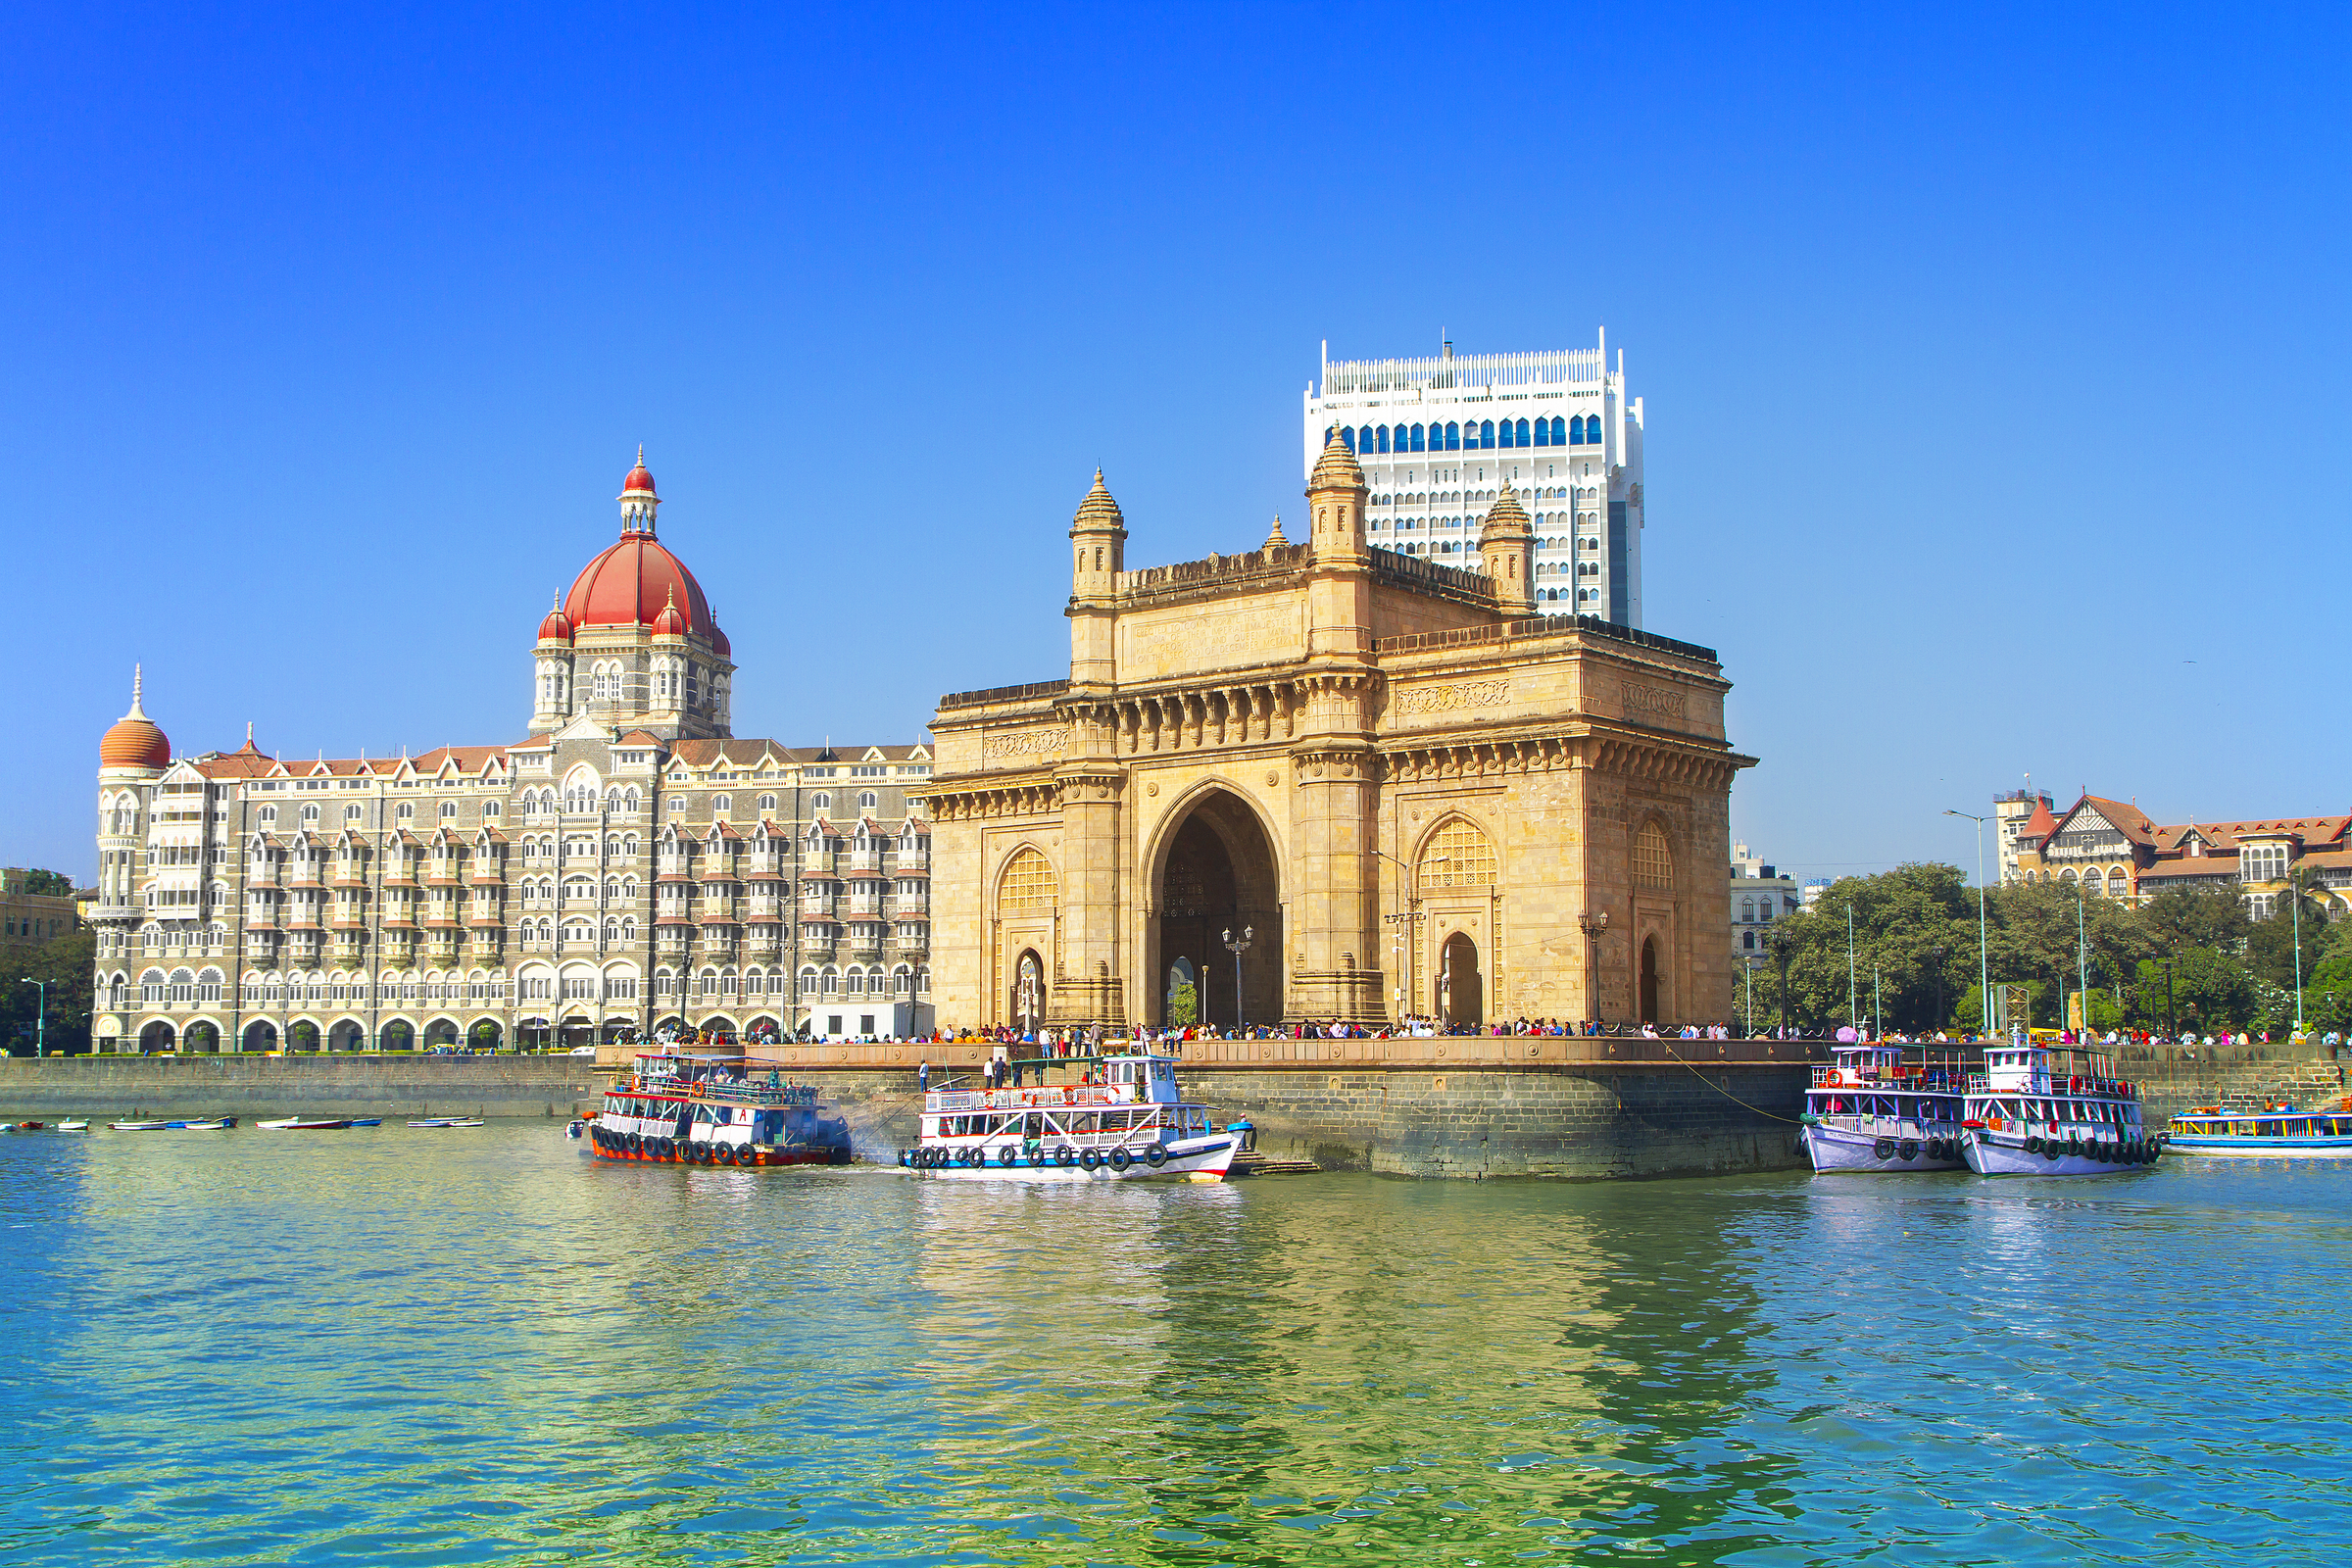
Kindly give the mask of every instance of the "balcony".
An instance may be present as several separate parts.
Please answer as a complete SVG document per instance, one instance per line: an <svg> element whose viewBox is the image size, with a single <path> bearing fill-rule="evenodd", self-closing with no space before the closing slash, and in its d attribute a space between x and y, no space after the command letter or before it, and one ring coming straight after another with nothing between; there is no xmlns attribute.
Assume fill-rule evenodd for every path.
<svg viewBox="0 0 2352 1568"><path fill-rule="evenodd" d="M882 917L882 901L879 897L868 895L863 896L854 895L847 902L846 913L849 918L878 919Z"/></svg>
<svg viewBox="0 0 2352 1568"><path fill-rule="evenodd" d="M697 921L707 924L714 923L731 925L739 923L728 901L707 901L697 915Z"/></svg>
<svg viewBox="0 0 2352 1568"><path fill-rule="evenodd" d="M691 880L690 861L680 857L665 856L658 858L657 880Z"/></svg>
<svg viewBox="0 0 2352 1568"><path fill-rule="evenodd" d="M902 934L893 939L892 946L895 951L903 955L922 954L928 951L928 936L909 936Z"/></svg>
<svg viewBox="0 0 2352 1568"><path fill-rule="evenodd" d="M499 865L494 863L486 865L477 864L470 874L470 880L474 886L503 886L503 868Z"/></svg>
<svg viewBox="0 0 2352 1568"><path fill-rule="evenodd" d="M881 857L878 850L851 851L841 857L846 874L853 876L862 875L877 876L881 874Z"/></svg>
<svg viewBox="0 0 2352 1568"><path fill-rule="evenodd" d="M357 868L339 862L333 874L333 885L337 888L362 888L368 886L368 878L364 867Z"/></svg>
<svg viewBox="0 0 2352 1568"><path fill-rule="evenodd" d="M744 858L743 872L747 878L760 879L773 879L786 875L786 867L782 856L770 855L747 855Z"/></svg>
<svg viewBox="0 0 2352 1568"><path fill-rule="evenodd" d="M929 912L928 895L895 895L888 900L888 912L892 918L926 918Z"/></svg>
<svg viewBox="0 0 2352 1568"><path fill-rule="evenodd" d="M747 901L746 909L748 919L755 920L780 921L785 913L783 901L772 897L760 897L755 896Z"/></svg>

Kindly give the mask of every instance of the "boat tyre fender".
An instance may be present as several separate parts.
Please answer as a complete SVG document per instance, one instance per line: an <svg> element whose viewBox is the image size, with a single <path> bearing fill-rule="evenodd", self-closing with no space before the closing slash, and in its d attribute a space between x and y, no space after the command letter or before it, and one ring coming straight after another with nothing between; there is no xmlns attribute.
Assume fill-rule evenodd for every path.
<svg viewBox="0 0 2352 1568"><path fill-rule="evenodd" d="M2045 1140L2042 1152L2046 1160L2055 1161L2062 1157L2064 1151L2056 1140Z"/></svg>
<svg viewBox="0 0 2352 1568"><path fill-rule="evenodd" d="M1065 1168L1069 1167L1076 1163L1076 1156L1068 1145L1057 1146L1054 1156L1054 1162L1057 1166Z"/></svg>
<svg viewBox="0 0 2352 1568"><path fill-rule="evenodd" d="M1882 1161L1891 1158L1896 1152L1896 1147L1892 1139L1882 1137L1873 1144L1873 1155Z"/></svg>
<svg viewBox="0 0 2352 1568"><path fill-rule="evenodd" d="M1920 1146L1916 1141L1906 1140L1901 1145L1898 1152L1902 1159L1907 1162L1916 1159L1920 1152Z"/></svg>
<svg viewBox="0 0 2352 1568"><path fill-rule="evenodd" d="M1019 1150L1017 1146L1009 1144L1001 1149L1001 1164L1005 1168L1009 1169L1015 1167L1019 1162Z"/></svg>
<svg viewBox="0 0 2352 1568"><path fill-rule="evenodd" d="M2037 1135L2028 1135L2024 1141L2023 1147L2028 1153L2039 1153L2042 1150L2042 1139Z"/></svg>
<svg viewBox="0 0 2352 1568"><path fill-rule="evenodd" d="M643 1141L641 1135L633 1132L626 1135L626 1142L629 1152L634 1154L641 1152Z"/></svg>
<svg viewBox="0 0 2352 1568"><path fill-rule="evenodd" d="M1132 1166L1133 1156L1127 1149L1121 1147L1112 1149L1108 1156L1109 1167L1113 1173L1124 1173Z"/></svg>
<svg viewBox="0 0 2352 1568"><path fill-rule="evenodd" d="M1144 1156L1148 1164L1154 1169L1163 1166L1168 1156L1163 1147L1156 1142L1147 1147Z"/></svg>
<svg viewBox="0 0 2352 1568"><path fill-rule="evenodd" d="M1101 1161L1097 1152L1090 1147L1078 1152L1078 1163L1081 1168L1090 1173L1099 1168Z"/></svg>

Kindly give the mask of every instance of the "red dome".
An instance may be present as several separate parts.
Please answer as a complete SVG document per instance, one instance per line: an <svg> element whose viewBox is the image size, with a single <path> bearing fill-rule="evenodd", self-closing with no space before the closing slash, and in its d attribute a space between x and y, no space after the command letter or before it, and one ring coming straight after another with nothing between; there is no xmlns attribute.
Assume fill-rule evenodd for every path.
<svg viewBox="0 0 2352 1568"><path fill-rule="evenodd" d="M642 492L648 494L656 494L655 480L643 462L642 447L636 464L624 478L623 497L632 492Z"/></svg>
<svg viewBox="0 0 2352 1568"><path fill-rule="evenodd" d="M709 636L712 651L718 658L731 659L731 645L722 630L713 623L709 627Z"/></svg>
<svg viewBox="0 0 2352 1568"><path fill-rule="evenodd" d="M674 603L683 622L679 630L710 635L714 628L703 590L686 566L651 534L627 534L593 560L579 574L564 602L562 612L574 628L607 625L652 625L666 606Z"/></svg>
<svg viewBox="0 0 2352 1568"><path fill-rule="evenodd" d="M141 677L135 670L133 696L129 710L104 733L100 743L101 767L112 768L121 767L161 770L171 761L171 746L163 731L144 714L141 706Z"/></svg>
<svg viewBox="0 0 2352 1568"><path fill-rule="evenodd" d="M537 634L539 641L570 642L573 636L573 627L559 603L542 621Z"/></svg>

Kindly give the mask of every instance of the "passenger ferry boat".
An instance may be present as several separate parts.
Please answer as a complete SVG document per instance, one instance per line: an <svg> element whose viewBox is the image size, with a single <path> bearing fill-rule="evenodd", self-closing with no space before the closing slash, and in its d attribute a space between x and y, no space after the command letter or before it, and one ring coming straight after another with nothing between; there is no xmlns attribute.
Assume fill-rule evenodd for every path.
<svg viewBox="0 0 2352 1568"><path fill-rule="evenodd" d="M1054 1071L1079 1073L1082 1081L1016 1088L965 1089L949 1086L927 1092L917 1147L900 1152L898 1163L920 1174L948 1178L1005 1180L1036 1183L1156 1178L1214 1182L1223 1180L1240 1146L1241 1136L1216 1129L1209 1108L1180 1101L1174 1059L1138 1045L1097 1056L1025 1060L1019 1064L1043 1077Z"/></svg>
<svg viewBox="0 0 2352 1568"><path fill-rule="evenodd" d="M634 1071L617 1077L605 1096L600 1114L587 1123L587 1137L594 1156L604 1160L752 1167L849 1163L854 1153L845 1120L826 1117L813 1089L785 1084L782 1063L754 1058L686 1055L668 1052L639 1053Z"/></svg>
<svg viewBox="0 0 2352 1568"><path fill-rule="evenodd" d="M2166 1144L2181 1152L2239 1156L2352 1157L2352 1098L2346 1098L2332 1110L2301 1110L2291 1104L2264 1104L2251 1099L2227 1101L2219 1105L2200 1107L2172 1116L2165 1137Z"/></svg>
<svg viewBox="0 0 2352 1568"><path fill-rule="evenodd" d="M1965 1085L1959 1061L1925 1058L1919 1066L1906 1066L1902 1048L1874 1042L1834 1047L1832 1064L1813 1068L1801 1134L1815 1171L1901 1172L1963 1169L1962 1121Z"/></svg>
<svg viewBox="0 0 2352 1568"><path fill-rule="evenodd" d="M1963 1124L1970 1134L1963 1147L1969 1165L1981 1175L2071 1175L2109 1174L2157 1161L2164 1139L2145 1130L2136 1087L2116 1078L2105 1054L2067 1050L2055 1054L2074 1058L2053 1071L2051 1050L2033 1046L1987 1046L1984 1072L1971 1077Z"/></svg>

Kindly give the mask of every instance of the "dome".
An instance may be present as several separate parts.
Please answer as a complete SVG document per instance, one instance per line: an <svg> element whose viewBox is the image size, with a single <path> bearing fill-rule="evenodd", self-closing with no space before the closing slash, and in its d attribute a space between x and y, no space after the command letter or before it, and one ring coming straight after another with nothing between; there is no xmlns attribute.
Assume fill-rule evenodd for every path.
<svg viewBox="0 0 2352 1568"><path fill-rule="evenodd" d="M640 492L650 495L657 494L654 479L644 462L643 449L641 444L635 465L624 478L622 498L633 492Z"/></svg>
<svg viewBox="0 0 2352 1568"><path fill-rule="evenodd" d="M564 600L560 612L575 630L599 626L652 626L666 607L674 607L682 622L679 630L710 636L716 632L704 592L689 569L652 534L630 533L609 547L583 568Z"/></svg>
<svg viewBox="0 0 2352 1568"><path fill-rule="evenodd" d="M134 666L134 686L129 710L106 731L100 742L100 760L102 767L161 770L171 761L171 746L164 732L143 713L141 707L141 672Z"/></svg>
<svg viewBox="0 0 2352 1568"><path fill-rule="evenodd" d="M1481 537L1482 544L1494 538L1516 538L1531 534L1532 522L1517 498L1515 490L1506 480L1502 484L1498 498L1492 506L1485 521Z"/></svg>
<svg viewBox="0 0 2352 1568"><path fill-rule="evenodd" d="M713 654L719 658L731 660L731 646L723 631L713 622L709 629L709 636Z"/></svg>
<svg viewBox="0 0 2352 1568"><path fill-rule="evenodd" d="M1365 489L1365 476L1355 455L1344 438L1340 427L1335 425L1310 476L1308 492L1334 488Z"/></svg>
<svg viewBox="0 0 2352 1568"><path fill-rule="evenodd" d="M550 641L570 642L573 636L573 625L564 612L560 597L549 613L543 620L538 631L538 640L544 642Z"/></svg>
<svg viewBox="0 0 2352 1568"><path fill-rule="evenodd" d="M674 636L683 637L689 629L687 620L677 609L673 594L661 612L655 616L651 626L656 637Z"/></svg>

